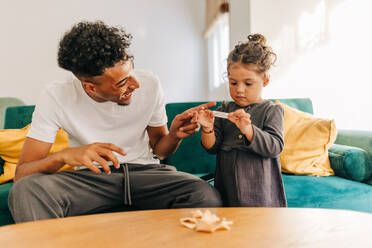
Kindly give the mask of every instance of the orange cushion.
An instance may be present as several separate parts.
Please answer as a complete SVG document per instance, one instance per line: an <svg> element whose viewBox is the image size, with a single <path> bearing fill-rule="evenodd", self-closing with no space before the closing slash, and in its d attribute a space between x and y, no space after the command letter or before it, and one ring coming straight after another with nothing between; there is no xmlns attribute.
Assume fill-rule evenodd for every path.
<svg viewBox="0 0 372 248"><path fill-rule="evenodd" d="M328 156L328 149L334 142L337 136L337 132L334 121L315 117L312 115L292 108L278 101L276 103L282 105L284 112L284 149L280 156L280 159L282 167L282 172L300 175L304 175L325 176L334 175L334 171L332 170Z"/></svg>
<svg viewBox="0 0 372 248"><path fill-rule="evenodd" d="M6 129L0 130L0 156L5 162L3 167L4 171L2 175L0 175L0 184L9 181L13 179L15 172L16 165L18 162L27 133L31 125L27 125L27 126L21 129ZM68 138L67 134L64 130L60 129L57 134L55 141L52 146L50 150L49 155L65 149L69 147ZM66 165L59 170L73 170L73 167Z"/></svg>

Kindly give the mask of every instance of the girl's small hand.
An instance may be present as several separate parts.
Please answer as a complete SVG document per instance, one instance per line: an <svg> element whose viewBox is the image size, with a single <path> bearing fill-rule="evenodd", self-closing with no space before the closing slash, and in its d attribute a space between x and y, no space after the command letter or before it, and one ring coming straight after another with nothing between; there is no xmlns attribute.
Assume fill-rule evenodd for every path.
<svg viewBox="0 0 372 248"><path fill-rule="evenodd" d="M204 128L211 129L213 129L214 123L214 117L212 111L208 110L210 109L206 109L204 110L200 110L197 112L196 119L199 124Z"/></svg>
<svg viewBox="0 0 372 248"><path fill-rule="evenodd" d="M228 117L228 121L229 120L235 124L241 131L244 134L248 134L250 133L252 129L251 124L250 114L245 112L243 109L239 109L234 112L229 113Z"/></svg>

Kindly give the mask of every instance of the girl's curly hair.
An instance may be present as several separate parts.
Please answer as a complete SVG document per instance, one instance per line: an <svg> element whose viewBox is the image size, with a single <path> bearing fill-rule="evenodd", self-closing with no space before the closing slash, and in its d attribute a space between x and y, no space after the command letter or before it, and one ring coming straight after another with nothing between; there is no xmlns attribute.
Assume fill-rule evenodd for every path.
<svg viewBox="0 0 372 248"><path fill-rule="evenodd" d="M274 64L278 56L272 51L271 47L266 45L266 39L263 35L259 34L248 35L248 41L241 43L237 44L233 50L229 54L227 61L227 70L234 63L251 64L255 64L258 68L258 73L264 73L265 77L267 76L267 73L272 65Z"/></svg>
<svg viewBox="0 0 372 248"><path fill-rule="evenodd" d="M102 22L102 21L90 22L83 21L73 26L71 30L64 35L59 44L58 55L58 63L60 67L70 71L76 75L89 77L101 75L103 74L105 69L112 67L119 61L133 59L133 56L129 55L126 50L130 46L132 37L129 33L128 35L122 28L111 27Z"/></svg>

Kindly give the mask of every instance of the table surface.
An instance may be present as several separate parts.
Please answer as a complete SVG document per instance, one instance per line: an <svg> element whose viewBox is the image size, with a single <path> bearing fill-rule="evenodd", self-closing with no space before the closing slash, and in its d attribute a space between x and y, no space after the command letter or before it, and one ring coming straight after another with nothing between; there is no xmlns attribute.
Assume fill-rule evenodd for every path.
<svg viewBox="0 0 372 248"><path fill-rule="evenodd" d="M54 248L61 247L174 247L186 247L190 248L201 247L273 247L277 248L284 247L306 248L323 247L372 247L372 214L343 210L292 208L209 208L210 211L218 216L234 222L230 230L220 230L213 233L196 232L181 225L179 220L183 217L191 217L193 209L180 209L137 211L90 215L38 221L0 227L1 246L8 247L50 247Z"/></svg>

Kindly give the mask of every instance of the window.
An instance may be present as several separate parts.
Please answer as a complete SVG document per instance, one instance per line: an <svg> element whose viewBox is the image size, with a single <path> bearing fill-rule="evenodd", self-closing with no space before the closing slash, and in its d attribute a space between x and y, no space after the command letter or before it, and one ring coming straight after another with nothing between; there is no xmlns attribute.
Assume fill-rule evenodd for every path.
<svg viewBox="0 0 372 248"><path fill-rule="evenodd" d="M227 58L229 51L229 16L227 13L220 16L212 29L210 34L208 38L208 58L209 86L209 90L212 91L217 88L224 84L226 80L226 66Z"/></svg>
<svg viewBox="0 0 372 248"><path fill-rule="evenodd" d="M259 32L264 34L268 39L268 44L272 46L278 57L277 66L272 69L270 85L263 90L264 98L285 98L310 97L313 103L315 115L324 118L335 119L337 129L353 129L372 130L371 99L371 80L369 74L372 55L372 32L370 31L372 0L334 0L330 1L324 0L303 1L283 0L279 1L273 0L251 0L251 27L252 33ZM285 12L278 12L278 8L285 8Z"/></svg>

